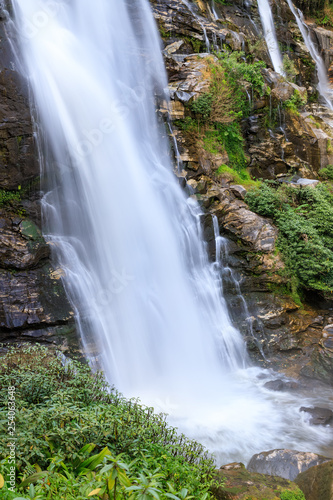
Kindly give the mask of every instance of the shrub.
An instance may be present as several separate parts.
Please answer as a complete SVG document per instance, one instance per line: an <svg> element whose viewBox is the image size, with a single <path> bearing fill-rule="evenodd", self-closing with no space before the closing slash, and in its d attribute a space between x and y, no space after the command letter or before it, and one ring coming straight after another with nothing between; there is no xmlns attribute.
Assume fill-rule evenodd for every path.
<svg viewBox="0 0 333 500"><path fill-rule="evenodd" d="M121 498L139 498L139 492L149 484L161 492L161 499L173 494L185 489L196 498L207 498L214 466L206 451L199 443L189 440L167 424L165 415L154 413L153 409L143 406L136 400L129 400L107 385L101 373L92 374L88 366L75 361L64 366L60 358L43 347L34 346L21 349L12 349L1 360L0 369L1 407L0 432L6 436L7 387L15 385L16 391L16 419L17 477L23 482L22 490L27 491L33 481L40 499L74 499L85 498L95 489L101 488L94 498L109 494L106 488L110 478L110 471L115 464L128 475L128 483L118 486L123 492ZM8 452L7 441L0 441L0 471L3 476L6 472ZM24 483L33 471L41 473ZM8 491L2 498L11 500L14 496Z"/></svg>
<svg viewBox="0 0 333 500"><path fill-rule="evenodd" d="M328 165L328 166L321 169L318 173L319 176L324 180L332 180L333 182L333 165Z"/></svg>
<svg viewBox="0 0 333 500"><path fill-rule="evenodd" d="M272 218L279 229L278 247L287 266L290 276L295 276L302 287L330 293L333 291L333 197L325 185L319 185L315 188L306 187L302 188L296 188L284 185L279 187L273 184L263 183L260 187L249 191L246 196L246 200L249 205L250 209L261 215Z"/></svg>

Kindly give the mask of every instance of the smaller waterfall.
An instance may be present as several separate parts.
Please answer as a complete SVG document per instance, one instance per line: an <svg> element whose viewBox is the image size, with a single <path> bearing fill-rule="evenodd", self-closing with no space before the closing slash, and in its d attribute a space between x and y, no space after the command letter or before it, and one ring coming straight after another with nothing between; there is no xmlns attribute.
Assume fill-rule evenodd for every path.
<svg viewBox="0 0 333 500"><path fill-rule="evenodd" d="M281 54L277 39L272 11L270 5L269 0L258 0L258 6L264 33L265 38L269 53L275 72L285 76L283 69L283 63Z"/></svg>
<svg viewBox="0 0 333 500"><path fill-rule="evenodd" d="M317 73L319 82L317 88L320 94L324 100L326 105L331 109L333 109L333 105L332 103L333 97L333 93L330 87L326 69L323 60L320 55L315 45L312 41L309 31L304 21L303 13L293 5L292 0L287 0L289 6L295 18L304 40L306 46L310 53L310 54L316 65Z"/></svg>
<svg viewBox="0 0 333 500"><path fill-rule="evenodd" d="M186 0L181 0L182 3L187 7L198 22L200 25L203 31L206 48L208 53L210 52L210 43L208 38L206 29L201 19L200 20L200 16L197 15L192 6L190 1Z"/></svg>
<svg viewBox="0 0 333 500"><path fill-rule="evenodd" d="M239 279L238 279L228 263L230 243L228 239L220 236L219 226L217 217L213 214L213 224L215 241L216 253L215 265L222 277L222 287L224 282L230 283L234 292L241 311L241 315L244 319L246 323L246 327L247 335L252 338L253 341L257 346L264 360L266 360L264 352L260 343L256 338L254 331L254 323L257 318L254 317L250 314L247 303L242 293Z"/></svg>
<svg viewBox="0 0 333 500"><path fill-rule="evenodd" d="M211 7L212 12L215 19L216 20L218 20L219 17L218 17L215 7L215 2L216 1L212 0Z"/></svg>

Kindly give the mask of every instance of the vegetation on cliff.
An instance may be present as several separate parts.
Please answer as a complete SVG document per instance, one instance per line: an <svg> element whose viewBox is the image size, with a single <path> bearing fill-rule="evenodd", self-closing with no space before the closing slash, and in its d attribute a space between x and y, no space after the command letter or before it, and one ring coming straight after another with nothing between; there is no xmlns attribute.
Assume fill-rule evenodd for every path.
<svg viewBox="0 0 333 500"><path fill-rule="evenodd" d="M295 187L275 182L266 182L259 187L248 192L246 199L250 209L263 216L272 218L279 229L278 247L287 266L287 272L291 278L289 282L293 292L300 288L313 289L322 292L333 293L333 196L327 186L321 184L316 187Z"/></svg>

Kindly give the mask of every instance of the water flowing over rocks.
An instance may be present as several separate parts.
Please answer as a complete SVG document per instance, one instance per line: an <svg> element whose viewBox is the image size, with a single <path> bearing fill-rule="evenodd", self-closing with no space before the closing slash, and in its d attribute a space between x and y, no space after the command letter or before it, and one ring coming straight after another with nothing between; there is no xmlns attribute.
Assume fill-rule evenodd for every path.
<svg viewBox="0 0 333 500"><path fill-rule="evenodd" d="M289 480L294 481L298 475L314 466L330 461L330 459L325 457L320 456L313 453L300 452L292 450L270 450L272 451L262 452L253 456L248 464L247 469L251 472L255 472L274 476L278 476Z"/></svg>

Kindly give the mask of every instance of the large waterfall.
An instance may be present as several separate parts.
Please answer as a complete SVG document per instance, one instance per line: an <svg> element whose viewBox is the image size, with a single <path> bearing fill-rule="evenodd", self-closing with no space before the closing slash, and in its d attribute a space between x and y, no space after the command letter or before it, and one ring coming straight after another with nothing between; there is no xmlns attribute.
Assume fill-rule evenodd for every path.
<svg viewBox="0 0 333 500"><path fill-rule="evenodd" d="M30 83L42 171L44 232L53 250L54 258L62 269L65 287L75 309L77 323L90 361L103 368L109 381L128 396L140 396L143 401L169 412L171 420L190 435L200 440L219 455L218 461L234 459L246 460L256 451L278 447L318 450L327 440L327 430L311 428L299 414L299 406L307 401L287 393L273 394L262 386L265 381L259 368L249 367L241 335L231 324L221 290L221 280L217 265L208 261L200 227L200 207L191 199L187 199L174 177L165 129L156 112L155 100L167 100L167 84L158 35L147 0L13 0L14 15L9 27L13 41L18 38L18 60Z"/></svg>

